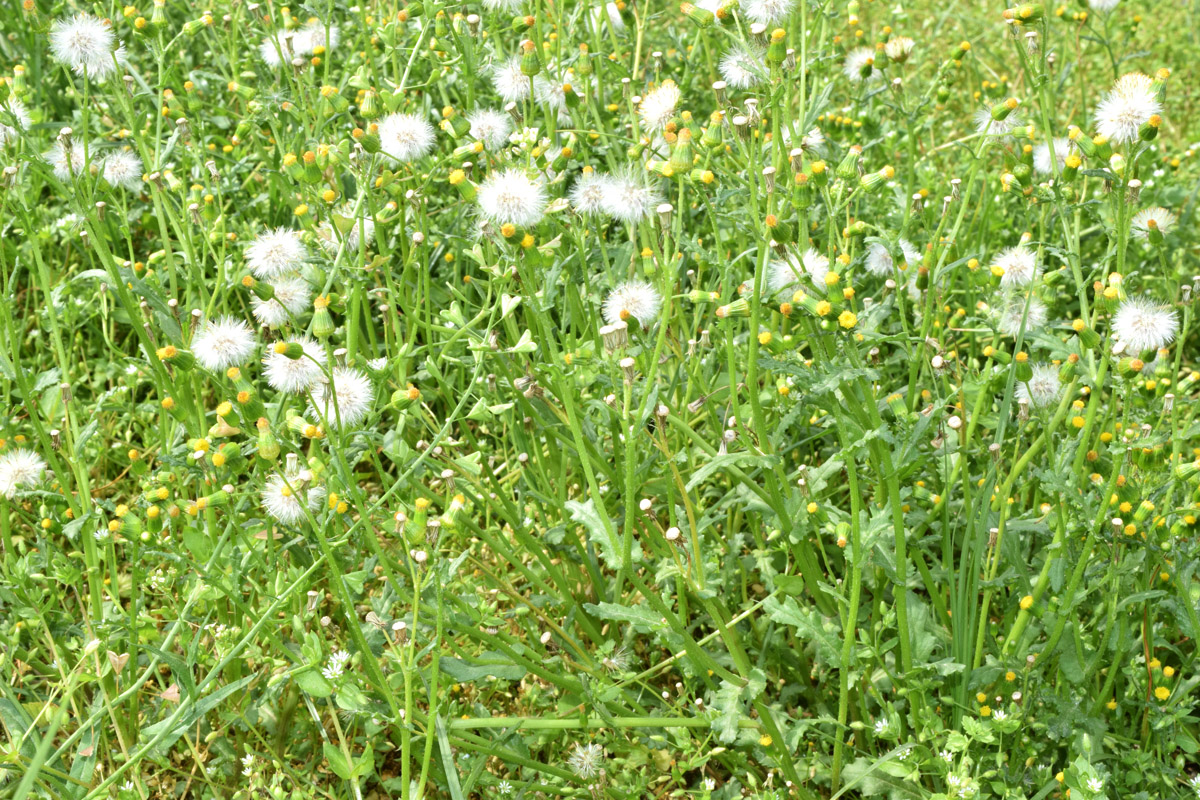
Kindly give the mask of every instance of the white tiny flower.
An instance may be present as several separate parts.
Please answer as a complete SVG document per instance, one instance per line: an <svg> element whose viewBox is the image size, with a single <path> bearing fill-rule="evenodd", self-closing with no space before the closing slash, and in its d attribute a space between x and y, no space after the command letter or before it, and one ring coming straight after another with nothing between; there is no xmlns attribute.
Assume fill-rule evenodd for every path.
<svg viewBox="0 0 1200 800"><path fill-rule="evenodd" d="M1164 208L1155 206L1142 209L1135 214L1131 221L1131 227L1136 238L1147 239L1149 235L1150 230L1154 229L1164 235L1175 225L1177 218L1174 213Z"/></svg>
<svg viewBox="0 0 1200 800"><path fill-rule="evenodd" d="M895 269L893 259L887 247L878 242L873 242L869 246L864 265L869 273L882 277L893 277ZM920 264L921 254L915 245L905 239L899 239L899 245L906 263L906 267L913 267L915 276L915 267Z"/></svg>
<svg viewBox="0 0 1200 800"><path fill-rule="evenodd" d="M513 790L512 784L507 780L501 780L497 785L497 791L500 795L505 796L511 794Z"/></svg>
<svg viewBox="0 0 1200 800"><path fill-rule="evenodd" d="M656 319L662 304L662 298L658 291L648 283L634 280L620 284L608 295L603 306L603 316L607 323L611 324L631 318L635 319L644 326L648 326Z"/></svg>
<svg viewBox="0 0 1200 800"><path fill-rule="evenodd" d="M485 109L470 114L467 118L470 125L470 135L476 139L481 140L489 150L497 151L504 148L512 131L512 121L510 116L501 111L490 109Z"/></svg>
<svg viewBox="0 0 1200 800"><path fill-rule="evenodd" d="M719 65L722 78L729 87L736 90L746 90L765 80L768 73L763 53L760 49L747 46L739 43L724 55Z"/></svg>
<svg viewBox="0 0 1200 800"><path fill-rule="evenodd" d="M1007 719L1007 713L1001 709L997 709L993 714L993 719L997 722L1002 722ZM1032 391L1033 385L1032 387L1033 381L1030 381L1030 390ZM1055 380L1057 383L1057 376L1055 373ZM1035 373L1035 381L1037 377Z"/></svg>
<svg viewBox="0 0 1200 800"><path fill-rule="evenodd" d="M874 732L877 736L882 734L888 729L888 720L885 718L881 718L874 723Z"/></svg>
<svg viewBox="0 0 1200 800"><path fill-rule="evenodd" d="M1061 384L1057 368L1049 364L1040 364L1032 367L1033 374L1029 381L1018 383L1016 389L1017 398L1026 402L1033 408L1039 408L1049 406L1057 400L1061 390ZM997 710L993 715L995 719L999 721L1004 719L1003 710Z"/></svg>
<svg viewBox="0 0 1200 800"><path fill-rule="evenodd" d="M1117 339L1125 345L1128 352L1137 353L1147 350L1158 350L1171 343L1175 338L1179 324L1176 310L1158 304L1148 298L1132 297L1122 303L1112 319L1112 329Z"/></svg>
<svg viewBox="0 0 1200 800"><path fill-rule="evenodd" d="M291 359L286 355L275 351L275 345L268 346L263 356L264 376L273 389L290 394L298 394L309 390L324 379L325 352L318 343L305 335L290 340L284 344L299 343L304 353L299 359Z"/></svg>
<svg viewBox="0 0 1200 800"><path fill-rule="evenodd" d="M328 383L320 383L313 387L311 407L328 428L347 428L355 425L366 417L371 409L374 398L374 390L368 377L360 371L349 367L334 367L332 374L332 391Z"/></svg>
<svg viewBox="0 0 1200 800"><path fill-rule="evenodd" d="M1038 173L1047 175L1051 173L1051 159L1049 143L1043 142L1035 146L1033 155L1034 167ZM1056 173L1060 173L1064 166L1066 158L1072 153L1073 147L1070 139L1063 137L1053 139L1054 153L1054 167Z"/></svg>
<svg viewBox="0 0 1200 800"><path fill-rule="evenodd" d="M605 752L599 744L592 743L584 745L577 745L567 760L571 770L579 777L585 780L589 779L598 774Z"/></svg>
<svg viewBox="0 0 1200 800"><path fill-rule="evenodd" d="M307 250L301 239L301 232L282 228L278 228L261 234L245 248L245 257L247 264L254 275L261 279L269 279L283 274L296 272L302 267L308 255Z"/></svg>
<svg viewBox="0 0 1200 800"><path fill-rule="evenodd" d="M378 125L378 134L382 153L395 161L408 162L417 160L429 154L435 145L436 139L434 128L428 120L416 114L394 113L382 118Z"/></svg>
<svg viewBox="0 0 1200 800"><path fill-rule="evenodd" d="M1106 137L1114 143L1119 144L1137 140L1140 127L1162 110L1151 78L1143 73L1135 72L1120 76L1113 88L1097 106L1095 114L1098 133Z"/></svg>
<svg viewBox="0 0 1200 800"><path fill-rule="evenodd" d="M1094 793L1098 793L1102 791L1104 785L1102 780L1097 778L1089 778L1086 783L1088 789Z"/></svg>
<svg viewBox="0 0 1200 800"><path fill-rule="evenodd" d="M1004 270L1000 280L1001 286L1007 289L1025 286L1035 280L1039 272L1036 251L1022 245L1018 245L1006 249L997 255L993 262L993 266L998 266Z"/></svg>
<svg viewBox="0 0 1200 800"><path fill-rule="evenodd" d="M478 188L476 199L483 217L492 223L498 225L511 224L522 227L529 227L537 224L543 218L547 201L546 190L542 183L529 177L523 170L513 168L491 173Z"/></svg>
<svg viewBox="0 0 1200 800"><path fill-rule="evenodd" d="M943 749L943 750L939 752L939 757L946 763L952 763L953 759L953 754L951 751Z"/></svg>
<svg viewBox="0 0 1200 800"><path fill-rule="evenodd" d="M325 678L331 681L335 681L343 675L345 668L351 657L349 653L344 650L338 650L330 656L325 667L322 669L322 673Z"/></svg>
<svg viewBox="0 0 1200 800"><path fill-rule="evenodd" d="M27 449L16 449L0 455L0 494L10 499L16 496L18 489L23 486L36 486L46 468L46 462L36 453Z"/></svg>
<svg viewBox="0 0 1200 800"><path fill-rule="evenodd" d="M603 198L609 177L589 170L580 175L570 191L569 198L573 209L579 214L595 214L601 212L604 207Z"/></svg>
<svg viewBox="0 0 1200 800"><path fill-rule="evenodd" d="M636 223L647 216L663 202L662 195L648 183L643 175L631 169L625 169L609 178L605 183L602 198L602 208L608 215L621 222Z"/></svg>
<svg viewBox="0 0 1200 800"><path fill-rule="evenodd" d="M225 316L206 323L192 342L191 348L198 362L205 368L211 371L222 371L230 367L242 364L253 354L257 347L253 332L245 321L229 316Z"/></svg>
<svg viewBox="0 0 1200 800"><path fill-rule="evenodd" d="M876 54L874 48L860 47L848 53L843 64L843 74L853 83L861 82L865 79L879 79L883 74L873 68Z"/></svg>
<svg viewBox="0 0 1200 800"><path fill-rule="evenodd" d="M103 159L103 178L111 186L124 188L130 191L135 191L141 189L143 169L141 160L134 152L127 150L117 150Z"/></svg>
<svg viewBox="0 0 1200 800"><path fill-rule="evenodd" d="M673 80L668 79L645 95L639 105L639 115L646 126L653 131L663 129L675 114L675 110L681 96L680 90Z"/></svg>
<svg viewBox="0 0 1200 800"><path fill-rule="evenodd" d="M251 297L252 313L257 321L272 328L277 328L289 322L293 317L302 313L310 306L312 292L307 282L298 276L286 276L273 280L274 298L264 301L255 296Z"/></svg>
<svg viewBox="0 0 1200 800"><path fill-rule="evenodd" d="M73 69L76 74L103 81L116 70L115 39L110 24L87 13L79 13L71 17L57 19L50 28L50 45L52 57L57 61Z"/></svg>
<svg viewBox="0 0 1200 800"><path fill-rule="evenodd" d="M742 10L746 18L753 22L769 25L777 24L785 20L792 13L797 0L746 0L742 5Z"/></svg>

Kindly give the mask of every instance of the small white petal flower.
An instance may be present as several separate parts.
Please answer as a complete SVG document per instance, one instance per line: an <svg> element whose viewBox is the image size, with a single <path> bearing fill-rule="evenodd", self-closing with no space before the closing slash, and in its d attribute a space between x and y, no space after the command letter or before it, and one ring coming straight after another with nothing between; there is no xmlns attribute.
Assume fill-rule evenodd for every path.
<svg viewBox="0 0 1200 800"><path fill-rule="evenodd" d="M529 96L531 88L530 78L522 73L520 66L521 61L520 56L514 56L503 62L492 67L492 81L497 92L505 102L520 102Z"/></svg>
<svg viewBox="0 0 1200 800"><path fill-rule="evenodd" d="M211 371L222 371L230 367L240 365L252 356L257 347L253 331L245 321L229 316L225 316L206 323L192 342L191 347L197 361L205 368Z"/></svg>
<svg viewBox="0 0 1200 800"><path fill-rule="evenodd" d="M584 745L577 745L568 759L568 766L580 778L587 780L598 774L605 755L604 748L594 742Z"/></svg>
<svg viewBox="0 0 1200 800"><path fill-rule="evenodd" d="M46 468L46 462L36 453L27 449L17 449L0 455L0 494L10 499L14 498L20 486L36 486Z"/></svg>
<svg viewBox="0 0 1200 800"><path fill-rule="evenodd" d="M1164 208L1155 206L1143 209L1136 213L1131 221L1131 226L1135 236L1142 239L1147 239L1151 230L1155 230L1164 235L1175 225L1177 218L1174 213Z"/></svg>
<svg viewBox="0 0 1200 800"><path fill-rule="evenodd" d="M742 5L742 11L748 20L766 25L772 25L784 21L792 12L796 4L796 0L747 0Z"/></svg>
<svg viewBox="0 0 1200 800"><path fill-rule="evenodd" d="M843 64L843 74L853 83L861 82L865 79L874 80L882 77L882 73L874 68L876 54L874 48L860 47L848 53Z"/></svg>
<svg viewBox="0 0 1200 800"><path fill-rule="evenodd" d="M345 367L334 367L332 374L332 391L329 383L320 383L313 387L311 407L314 413L319 416L328 428L349 428L363 420L370 411L374 400L374 390L367 375L356 369Z"/></svg>
<svg viewBox="0 0 1200 800"><path fill-rule="evenodd" d="M602 199L603 210L610 216L617 220L628 223L636 223L644 218L657 208L663 201L662 196L655 188L648 184L644 176L632 169L625 169L610 178L605 184Z"/></svg>
<svg viewBox="0 0 1200 800"><path fill-rule="evenodd" d="M662 304L662 298L658 291L648 283L634 280L620 284L608 295L603 306L603 315L606 322L611 324L631 318L635 319L644 326L650 325L657 317Z"/></svg>
<svg viewBox="0 0 1200 800"><path fill-rule="evenodd" d="M324 490L318 487L312 487L306 490L300 487L297 476L290 476L285 480L284 476L276 474L268 478L261 493L263 507L272 518L286 525L298 525L306 519L305 506L310 511L317 511L324 496ZM303 502L296 495L297 491L304 498Z"/></svg>
<svg viewBox="0 0 1200 800"><path fill-rule="evenodd" d="M801 287L801 278L807 277L818 288L825 290L825 278L829 271L829 259L823 254L810 247L799 260L789 255L786 259L773 261L768 265L767 284L770 293L774 294L785 290L790 293Z"/></svg>
<svg viewBox="0 0 1200 800"><path fill-rule="evenodd" d="M1098 105L1095 112L1098 133L1106 137L1114 143L1119 144L1137 140L1140 127L1162 110L1151 78L1143 73L1135 72L1125 74L1118 79L1113 88Z"/></svg>
<svg viewBox="0 0 1200 800"><path fill-rule="evenodd" d="M1178 316L1175 310L1159 304L1148 298L1132 297L1122 303L1112 319L1112 330L1117 339L1126 346L1126 351L1135 354L1147 350L1159 350L1174 341L1179 325Z"/></svg>
<svg viewBox="0 0 1200 800"><path fill-rule="evenodd" d="M993 266L1001 267L1004 271L1001 277L1001 286L1007 289L1025 286L1032 282L1037 276L1039 272L1036 251L1021 244L1007 249L997 255L993 262Z"/></svg>
<svg viewBox="0 0 1200 800"><path fill-rule="evenodd" d="M584 214L595 214L604 210L604 195L609 177L592 171L585 171L576 181L570 192L569 197L572 206L577 213Z"/></svg>
<svg viewBox="0 0 1200 800"><path fill-rule="evenodd" d="M477 199L481 213L490 222L497 225L511 224L522 227L535 226L544 216L547 199L545 187L538 181L531 178L521 169L510 168L491 173L478 188Z"/></svg>
<svg viewBox="0 0 1200 800"><path fill-rule="evenodd" d="M289 322L292 317L300 314L310 307L312 292L307 282L298 276L284 276L271 281L275 296L271 299L264 301L255 296L251 297L252 312L258 322L273 328L279 327Z"/></svg>
<svg viewBox="0 0 1200 800"><path fill-rule="evenodd" d="M468 115L471 136L483 142L489 150L498 151L504 148L512 131L512 120L510 116L500 111L489 109L485 109Z"/></svg>
<svg viewBox="0 0 1200 800"><path fill-rule="evenodd" d="M661 130L674 117L676 108L681 96L680 90L673 80L668 79L645 95L639 106L639 115L646 126L653 131Z"/></svg>
<svg viewBox="0 0 1200 800"><path fill-rule="evenodd" d="M1035 146L1033 155L1034 167L1038 173L1047 175L1051 174L1051 164L1050 145L1046 141ZM1054 153L1054 167L1056 173L1062 172L1066 158L1073 152L1073 146L1070 139L1063 137L1053 139Z"/></svg>
<svg viewBox="0 0 1200 800"><path fill-rule="evenodd" d="M885 718L881 718L874 723L874 731L876 735L880 735L886 731L888 726L888 720Z"/></svg>
<svg viewBox="0 0 1200 800"><path fill-rule="evenodd" d="M895 270L893 258L887 248L882 243L874 242L869 246L864 265L869 273L882 277L893 277ZM921 254L915 245L903 238L899 240L900 249L904 257L906 267L915 267L920 264Z"/></svg>
<svg viewBox="0 0 1200 800"><path fill-rule="evenodd" d="M351 657L349 653L344 650L338 650L330 656L325 666L322 670L323 676L328 680L335 681L343 675L345 668Z"/></svg>
<svg viewBox="0 0 1200 800"><path fill-rule="evenodd" d="M381 151L386 155L396 161L409 162L417 160L429 154L435 145L436 138L433 126L427 119L415 114L395 113L380 120L378 127Z"/></svg>
<svg viewBox="0 0 1200 800"><path fill-rule="evenodd" d="M1026 401L1031 407L1038 408L1049 406L1056 401L1061 390L1061 385L1058 368L1050 364L1039 364L1032 367L1033 374L1029 382L1018 382L1016 389L1017 399ZM1004 719L1003 710L997 710L993 716L998 722Z"/></svg>
<svg viewBox="0 0 1200 800"><path fill-rule="evenodd" d="M1102 791L1103 787L1103 781L1097 778L1089 778L1086 783L1087 787L1091 792L1098 793Z"/></svg>
<svg viewBox="0 0 1200 800"><path fill-rule="evenodd" d="M85 75L94 80L103 81L116 70L116 45L115 38L109 23L86 13L78 13L71 17L57 19L50 28L50 45L52 57L57 61L71 68L79 75Z"/></svg>
<svg viewBox="0 0 1200 800"><path fill-rule="evenodd" d="M123 188L130 191L141 190L143 169L141 159L133 152L129 150L118 150L105 157L103 161L103 178L110 186Z"/></svg>
<svg viewBox="0 0 1200 800"><path fill-rule="evenodd" d="M275 345L268 346L263 354L264 375L269 385L275 390L290 394L299 394L309 390L324 380L325 352L319 344L306 335L289 340L285 344L299 343L303 351L301 358L293 359L282 353L276 352Z"/></svg>
<svg viewBox="0 0 1200 800"><path fill-rule="evenodd" d="M245 256L247 264L254 275L261 279L269 279L279 275L296 272L302 267L308 255L307 250L302 241L300 232L282 228L265 231L246 247Z"/></svg>
<svg viewBox="0 0 1200 800"><path fill-rule="evenodd" d="M763 52L760 49L738 44L724 55L719 65L720 74L728 87L737 90L746 90L765 80L768 74Z"/></svg>

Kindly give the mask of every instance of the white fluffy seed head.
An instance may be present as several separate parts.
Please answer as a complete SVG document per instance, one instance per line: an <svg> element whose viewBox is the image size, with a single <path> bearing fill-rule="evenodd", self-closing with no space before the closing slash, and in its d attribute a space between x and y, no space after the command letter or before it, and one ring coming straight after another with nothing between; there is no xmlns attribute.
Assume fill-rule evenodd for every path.
<svg viewBox="0 0 1200 800"><path fill-rule="evenodd" d="M509 168L490 174L478 188L477 201L483 217L490 222L497 225L511 224L522 227L534 226L543 218L547 201L546 191L543 185L520 169Z"/></svg>
<svg viewBox="0 0 1200 800"><path fill-rule="evenodd" d="M1131 220L1131 226L1135 236L1142 239L1148 238L1150 231L1155 230L1164 235L1175 225L1177 218L1174 213L1164 208L1155 206L1143 209L1137 212Z"/></svg>
<svg viewBox="0 0 1200 800"><path fill-rule="evenodd" d="M1037 173L1048 175L1052 172L1050 145L1046 141L1035 146L1033 155L1034 167ZM1066 159L1073 151L1072 142L1067 138L1061 137L1053 139L1054 155L1054 170L1057 174L1062 171Z"/></svg>
<svg viewBox="0 0 1200 800"><path fill-rule="evenodd" d="M308 254L299 232L283 228L277 228L261 234L245 248L245 257L247 264L254 275L261 279L269 279L279 275L296 272L303 266Z"/></svg>
<svg viewBox="0 0 1200 800"><path fill-rule="evenodd" d="M224 316L205 323L191 344L196 360L205 368L211 371L218 372L243 363L252 356L257 347L253 331L245 321L229 316Z"/></svg>
<svg viewBox="0 0 1200 800"><path fill-rule="evenodd" d="M482 141L489 150L497 151L502 149L507 145L509 137L512 131L512 121L510 116L501 111L490 109L484 109L470 114L467 118L470 124L470 135L477 140Z"/></svg>
<svg viewBox="0 0 1200 800"><path fill-rule="evenodd" d="M997 319L997 326L1002 333L1015 338L1024 329L1026 339L1033 333L1041 330L1046 324L1048 312L1044 303L1036 297L1029 298L1028 309L1026 313L1026 297L1019 295L1005 298L998 306Z"/></svg>
<svg viewBox="0 0 1200 800"><path fill-rule="evenodd" d="M78 13L73 16L57 19L50 28L50 45L52 57L57 61L71 68L79 75L84 75L95 80L104 80L116 70L115 49L115 37L109 24L87 13Z"/></svg>
<svg viewBox="0 0 1200 800"><path fill-rule="evenodd" d="M374 391L368 376L359 370L347 367L335 367L332 372L332 383L324 382L313 387L311 408L316 415L320 416L326 426L330 428L348 428L355 425L364 419L371 409L374 398Z"/></svg>
<svg viewBox="0 0 1200 800"><path fill-rule="evenodd" d="M639 106L639 115L646 127L653 131L662 130L674 116L676 107L681 97L680 90L673 80L668 79L645 95Z"/></svg>
<svg viewBox="0 0 1200 800"><path fill-rule="evenodd" d="M887 248L881 242L872 242L869 247L864 264L867 271L874 275L882 277L892 277L896 268L893 258ZM915 269L921 260L921 254L915 245L906 239L901 238L898 243L906 263L906 267Z"/></svg>
<svg viewBox="0 0 1200 800"><path fill-rule="evenodd" d="M81 143L76 143L70 148L64 148L61 143L57 143L43 156L51 166L55 175L60 181L67 182L71 180L72 176L77 175L84 170L85 162L85 156L83 147Z"/></svg>
<svg viewBox="0 0 1200 800"><path fill-rule="evenodd" d="M612 324L632 318L644 326L650 325L657 317L662 304L662 298L658 291L648 283L635 280L620 284L608 295L603 306L603 315L606 322Z"/></svg>
<svg viewBox="0 0 1200 800"><path fill-rule="evenodd" d="M568 766L580 778L587 780L595 776L599 773L605 754L604 748L594 742L584 745L577 745L568 758Z"/></svg>
<svg viewBox="0 0 1200 800"><path fill-rule="evenodd" d="M141 159L133 152L129 150L117 150L104 158L102 172L104 180L111 186L123 188L130 191L136 191L141 188L143 169Z"/></svg>
<svg viewBox="0 0 1200 800"><path fill-rule="evenodd" d="M569 198L573 209L579 214L595 214L604 211L604 195L609 177L593 171L587 171L580 175L570 191Z"/></svg>
<svg viewBox="0 0 1200 800"><path fill-rule="evenodd" d="M268 345L263 355L264 375L269 385L275 390L289 394L302 394L318 384L324 379L325 352L317 342L305 335L286 342L300 344L304 353L299 359L291 359L287 355L276 352L274 345Z"/></svg>
<svg viewBox="0 0 1200 800"><path fill-rule="evenodd" d="M1001 277L1001 286L1007 289L1022 287L1031 283L1038 276L1037 252L1023 245L1018 245L1006 249L997 255L992 264L1005 270Z"/></svg>
<svg viewBox="0 0 1200 800"><path fill-rule="evenodd" d="M515 56L493 66L491 77L496 91L505 102L519 102L529 97L531 86L531 80L520 69L520 56Z"/></svg>
<svg viewBox="0 0 1200 800"><path fill-rule="evenodd" d="M873 48L861 47L848 53L843 64L843 73L850 82L855 83L861 82L865 79L870 80L876 80L882 77L882 73L878 70L873 68L876 58L876 53Z"/></svg>
<svg viewBox="0 0 1200 800"><path fill-rule="evenodd" d="M307 281L297 276L282 276L272 281L274 298L264 301L255 296L251 297L252 314L259 323L274 328L287 324L293 316L299 315L309 308L312 293Z"/></svg>
<svg viewBox="0 0 1200 800"><path fill-rule="evenodd" d="M16 96L11 95L0 107L0 147L15 140L20 131L27 129L31 125L32 120L24 104Z"/></svg>
<svg viewBox="0 0 1200 800"><path fill-rule="evenodd" d="M16 449L0 455L0 494L9 499L14 498L21 486L36 486L46 468L46 462L36 453L27 449Z"/></svg>
<svg viewBox="0 0 1200 800"><path fill-rule="evenodd" d="M426 119L416 114L394 113L380 120L378 127L381 151L386 155L396 161L409 162L417 160L429 154L435 145L436 137L432 124Z"/></svg>
<svg viewBox="0 0 1200 800"><path fill-rule="evenodd" d="M1011 134L1015 129L1023 126L1023 121L1020 115L1015 113L1010 113L1002 120L995 120L992 116L990 107L983 107L975 112L974 119L976 131L981 134L985 132L991 136L1006 136Z"/></svg>
<svg viewBox="0 0 1200 800"><path fill-rule="evenodd" d="M340 29L335 24L326 28L325 24L319 21L313 21L297 30L285 30L266 37L259 46L260 56L270 68L277 69L297 57L304 58L311 56L318 47L323 47L327 52L333 50L340 41Z"/></svg>
<svg viewBox="0 0 1200 800"><path fill-rule="evenodd" d="M1125 345L1125 351L1134 354L1149 350L1158 350L1170 344L1175 338L1179 325L1177 312L1173 309L1159 304L1148 298L1132 297L1123 302L1112 319L1112 330L1118 341Z"/></svg>
<svg viewBox="0 0 1200 800"><path fill-rule="evenodd" d="M1137 140L1141 126L1162 110L1151 77L1139 72L1122 75L1116 82L1113 88L1098 105L1095 113L1098 133L1119 144Z"/></svg>
<svg viewBox="0 0 1200 800"><path fill-rule="evenodd" d="M1049 406L1056 401L1061 390L1061 385L1058 368L1050 364L1039 364L1032 367L1032 376L1029 381L1017 383L1016 394L1018 399L1029 403L1031 407L1037 408Z"/></svg>
<svg viewBox="0 0 1200 800"><path fill-rule="evenodd" d="M766 79L767 69L763 54L760 49L738 44L724 55L719 65L719 70L724 81L728 87L737 90L747 90Z"/></svg>
<svg viewBox="0 0 1200 800"><path fill-rule="evenodd" d="M287 480L281 475L272 475L265 483L261 495L264 510L275 520L287 525L298 525L306 519L305 506L310 511L318 510L325 490L314 486L306 490L299 488L297 479L293 477ZM303 504L297 493L304 498Z"/></svg>
<svg viewBox="0 0 1200 800"><path fill-rule="evenodd" d="M605 184L602 196L602 209L610 216L622 222L637 223L656 209L663 201L662 195L648 183L642 174L632 169L626 169L611 177Z"/></svg>
<svg viewBox="0 0 1200 800"><path fill-rule="evenodd" d="M825 278L829 271L829 259L823 254L810 247L799 259L790 255L785 259L772 261L768 266L767 285L771 294L794 290L800 287L802 278L807 278L817 287L824 291L825 285Z"/></svg>
<svg viewBox="0 0 1200 800"><path fill-rule="evenodd" d="M796 4L796 0L747 0L742 5L744 16L753 22L769 25L777 24L785 20L792 12Z"/></svg>

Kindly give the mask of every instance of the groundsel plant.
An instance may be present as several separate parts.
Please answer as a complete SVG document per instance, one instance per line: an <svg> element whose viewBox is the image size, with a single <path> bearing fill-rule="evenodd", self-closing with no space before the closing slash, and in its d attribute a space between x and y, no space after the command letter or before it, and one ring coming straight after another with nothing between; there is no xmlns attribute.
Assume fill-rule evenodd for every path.
<svg viewBox="0 0 1200 800"><path fill-rule="evenodd" d="M21 798L651 798L1189 798L1197 796L1196 642L1200 640L1200 369L1196 356L1197 258L1194 8L1101 0L1017 5L745 0L304 4L151 0L130 4L24 1L0 16L0 226L0 794Z"/></svg>

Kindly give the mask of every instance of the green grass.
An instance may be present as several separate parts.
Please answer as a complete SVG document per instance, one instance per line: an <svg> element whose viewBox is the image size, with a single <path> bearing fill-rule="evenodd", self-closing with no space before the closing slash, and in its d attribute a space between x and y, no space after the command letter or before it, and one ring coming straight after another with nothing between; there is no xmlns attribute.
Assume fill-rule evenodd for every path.
<svg viewBox="0 0 1200 800"><path fill-rule="evenodd" d="M105 798L801 798L1189 798L1200 792L1200 728L1194 697L1200 616L1196 522L1200 499L1196 294L1196 8L1020 6L1015 35L997 3L790 3L761 31L752 26L763 0L711 10L638 2L605 15L590 4L532 1L499 8L438 3L73 5L30 2L0 15L0 279L0 797ZM1114 80L1134 70L1147 74L1128 139L1094 140ZM61 26L77 12L101 51L76 73ZM739 46L759 55L762 72L744 88L721 62ZM468 119L488 108L515 131L492 140ZM873 66L850 77L843 65L859 46L875 50ZM121 184L113 154L139 160L144 177ZM304 257L263 249L276 227ZM1146 231L1137 213L1158 207L1164 235ZM492 73L512 56L520 66L507 88ZM604 190L596 208L576 189L594 178ZM215 336L226 317L247 326Z"/></svg>

